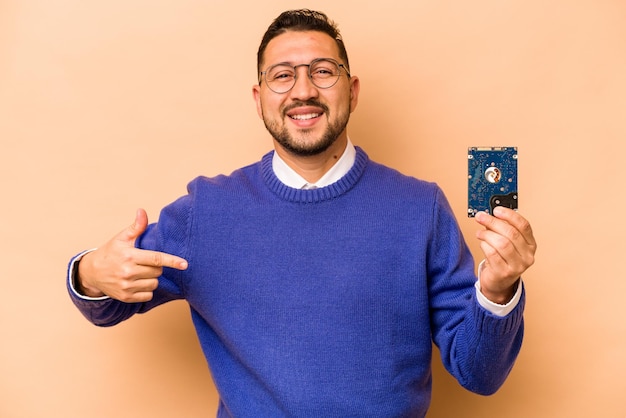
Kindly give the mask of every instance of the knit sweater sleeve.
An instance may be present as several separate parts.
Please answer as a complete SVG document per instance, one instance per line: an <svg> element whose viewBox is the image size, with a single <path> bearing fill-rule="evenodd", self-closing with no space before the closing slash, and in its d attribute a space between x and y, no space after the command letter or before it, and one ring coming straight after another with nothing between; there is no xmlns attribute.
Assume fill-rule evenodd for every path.
<svg viewBox="0 0 626 418"><path fill-rule="evenodd" d="M521 347L523 335L523 313L525 297L524 293L517 307L505 317L499 317L490 313L479 305L476 299L475 287L474 262L447 201L442 192L438 190L438 195L435 199L431 245L429 251L429 285L433 338L440 351L443 364L462 386L476 393L487 395L495 393L504 382L511 370Z"/></svg>
<svg viewBox="0 0 626 418"><path fill-rule="evenodd" d="M153 293L153 298L149 301L141 303L126 303L108 297L90 298L79 295L75 290L72 281L75 269L82 254L71 258L68 269L67 287L71 299L80 312L91 322L98 326L113 326L129 318L138 313L144 313L161 304L184 297L184 289L182 283L184 282L185 272L170 268L164 268L157 288ZM148 225L147 229L137 240L135 244L137 248L164 252L187 258L188 231L191 221L191 195L186 195L163 209L158 222Z"/></svg>

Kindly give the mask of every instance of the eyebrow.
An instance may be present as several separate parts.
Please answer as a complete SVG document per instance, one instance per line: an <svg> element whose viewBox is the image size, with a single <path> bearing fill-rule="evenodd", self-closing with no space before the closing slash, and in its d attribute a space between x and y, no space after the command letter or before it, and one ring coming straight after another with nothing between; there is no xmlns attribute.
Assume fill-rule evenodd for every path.
<svg viewBox="0 0 626 418"><path fill-rule="evenodd" d="M292 62L284 61L269 65L265 67L266 69L277 65L287 65L293 67L297 65L299 66L302 65L308 65L312 62L316 60L318 60L325 59L334 61L341 65L346 66L342 62L340 58L324 57L317 57L306 63L295 64Z"/></svg>
<svg viewBox="0 0 626 418"><path fill-rule="evenodd" d="M272 64L266 67L269 68L278 65L284 65L293 66L295 65L291 62L283 61L278 63Z"/></svg>

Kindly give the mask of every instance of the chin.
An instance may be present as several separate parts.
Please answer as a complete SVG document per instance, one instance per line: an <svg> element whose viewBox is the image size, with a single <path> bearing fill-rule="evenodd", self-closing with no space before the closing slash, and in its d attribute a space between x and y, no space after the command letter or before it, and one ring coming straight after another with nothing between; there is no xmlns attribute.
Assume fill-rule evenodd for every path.
<svg viewBox="0 0 626 418"><path fill-rule="evenodd" d="M337 138L335 135L333 138L324 137L314 142L308 142L304 141L300 142L293 141L292 138L275 138L276 140L285 150L294 155L305 157L320 155L326 151L336 142Z"/></svg>

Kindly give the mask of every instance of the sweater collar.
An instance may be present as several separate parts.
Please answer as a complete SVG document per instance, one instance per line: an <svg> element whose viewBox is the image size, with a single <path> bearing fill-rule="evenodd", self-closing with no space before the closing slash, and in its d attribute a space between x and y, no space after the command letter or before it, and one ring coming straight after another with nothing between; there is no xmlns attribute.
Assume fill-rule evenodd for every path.
<svg viewBox="0 0 626 418"><path fill-rule="evenodd" d="M282 199L297 203L313 203L333 199L342 195L352 188L358 181L362 175L369 160L367 154L359 147L354 147L355 152L354 157L354 162L347 172L335 182L315 189L303 189L291 187L285 184L279 179L274 171L273 166L274 155L275 151L271 151L262 157L261 164L261 170L265 181L268 187L277 195Z"/></svg>

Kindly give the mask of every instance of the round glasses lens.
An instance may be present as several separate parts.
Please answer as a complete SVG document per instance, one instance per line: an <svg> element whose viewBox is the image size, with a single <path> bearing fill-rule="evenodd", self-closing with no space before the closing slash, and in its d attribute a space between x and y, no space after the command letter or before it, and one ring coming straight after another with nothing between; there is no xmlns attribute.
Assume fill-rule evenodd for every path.
<svg viewBox="0 0 626 418"><path fill-rule="evenodd" d="M294 67L284 64L279 64L269 68L265 74L267 83L271 90L278 93L283 93L289 91L295 83L295 79L296 75Z"/></svg>
<svg viewBox="0 0 626 418"><path fill-rule="evenodd" d="M320 88L330 88L336 83L340 75L340 67L336 62L324 59L312 61L309 67L310 78L315 85Z"/></svg>

